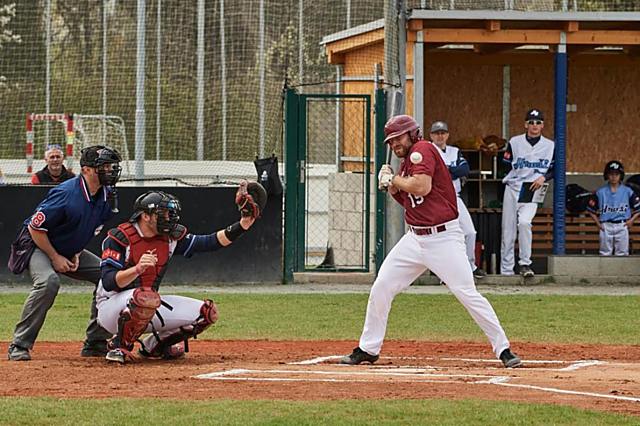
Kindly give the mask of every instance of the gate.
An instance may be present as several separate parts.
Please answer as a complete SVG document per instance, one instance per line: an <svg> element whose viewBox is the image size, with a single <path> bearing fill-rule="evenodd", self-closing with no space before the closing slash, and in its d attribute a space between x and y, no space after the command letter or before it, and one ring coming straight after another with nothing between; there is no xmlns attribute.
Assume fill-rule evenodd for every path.
<svg viewBox="0 0 640 426"><path fill-rule="evenodd" d="M373 205L376 181L373 171L379 168L373 163L371 94L299 94L289 88L286 93L286 146L285 169L286 185L285 218L285 251L284 255L285 281L291 281L294 272L315 271L344 271L367 272L377 263L378 251L378 226L373 233L371 223L377 223L375 219L377 202ZM375 114L386 119L383 102L375 102L383 109ZM371 252L372 246L376 248L375 255Z"/></svg>

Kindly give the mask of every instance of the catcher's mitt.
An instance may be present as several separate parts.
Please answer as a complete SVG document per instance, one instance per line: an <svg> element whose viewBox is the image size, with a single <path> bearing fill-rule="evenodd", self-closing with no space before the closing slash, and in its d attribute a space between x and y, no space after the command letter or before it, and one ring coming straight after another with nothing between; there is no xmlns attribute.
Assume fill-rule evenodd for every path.
<svg viewBox="0 0 640 426"><path fill-rule="evenodd" d="M236 193L235 202L242 217L250 217L257 219L261 214L267 202L267 195L266 191L262 185L253 181L242 181Z"/></svg>

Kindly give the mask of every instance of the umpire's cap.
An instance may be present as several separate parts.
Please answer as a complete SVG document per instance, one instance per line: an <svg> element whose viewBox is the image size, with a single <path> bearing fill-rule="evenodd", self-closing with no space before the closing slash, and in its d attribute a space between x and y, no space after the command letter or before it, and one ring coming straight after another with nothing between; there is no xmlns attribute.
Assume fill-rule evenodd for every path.
<svg viewBox="0 0 640 426"><path fill-rule="evenodd" d="M81 151L80 165L96 168L97 167L104 164L114 163L118 163L122 161L122 159L118 151L109 147L101 145L96 145L83 148Z"/></svg>

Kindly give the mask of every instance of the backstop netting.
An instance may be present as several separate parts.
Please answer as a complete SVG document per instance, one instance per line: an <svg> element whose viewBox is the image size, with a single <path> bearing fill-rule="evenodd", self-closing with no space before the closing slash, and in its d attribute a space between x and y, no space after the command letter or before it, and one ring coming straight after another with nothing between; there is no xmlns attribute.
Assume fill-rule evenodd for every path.
<svg viewBox="0 0 640 426"><path fill-rule="evenodd" d="M296 87L302 92L340 93L344 70L328 61L323 40L336 34L385 21L385 7L399 3L391 0L237 0L149 0L145 2L106 0L0 0L0 168L11 185L29 183L28 156L33 155L32 170L43 167L42 153L47 144L68 144L67 130L54 119L35 124L32 152L27 152L26 114L63 114L90 117L105 116L122 118L121 130L108 136L124 135L129 160L122 181L174 179L178 182L203 185L256 177L252 161L257 157L278 156L283 165L283 87ZM638 2L619 0L535 0L529 1L409 0L403 3L406 8L448 9L581 10L627 11L640 9ZM375 73L372 63L378 61L381 53L372 49L369 58L362 57L362 68L348 70L350 81L361 81L364 93L373 93ZM105 141L104 133L74 129L79 144L99 144ZM386 60L405 54L390 46L385 53ZM385 75L386 81L396 81L398 76ZM330 116L325 126L332 127Z"/></svg>

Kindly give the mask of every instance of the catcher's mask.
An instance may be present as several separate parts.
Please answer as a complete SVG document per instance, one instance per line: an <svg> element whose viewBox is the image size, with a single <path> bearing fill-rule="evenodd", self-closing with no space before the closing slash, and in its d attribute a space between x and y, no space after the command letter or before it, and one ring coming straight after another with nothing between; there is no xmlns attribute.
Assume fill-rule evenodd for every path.
<svg viewBox="0 0 640 426"><path fill-rule="evenodd" d="M408 132L412 143L417 142L422 137L419 124L409 115L398 115L389 119L385 125L384 130L385 137L384 142L389 143L391 139L402 135Z"/></svg>
<svg viewBox="0 0 640 426"><path fill-rule="evenodd" d="M624 168L623 164L619 161L615 160L611 161L609 161L606 165L604 170L603 175L604 180L608 180L608 176L610 172L618 172L620 175L620 181L624 180Z"/></svg>
<svg viewBox="0 0 640 426"><path fill-rule="evenodd" d="M119 164L122 160L121 156L115 149L100 145L83 148L81 151L80 165L95 168L98 174L100 184L104 186L112 186L116 184L119 179L122 170ZM107 165L111 165L110 169Z"/></svg>
<svg viewBox="0 0 640 426"><path fill-rule="evenodd" d="M128 222L136 222L143 212L157 215L157 230L159 234L165 235L169 235L179 226L181 206L179 200L173 195L160 191L149 191L139 196L134 203L134 212Z"/></svg>

